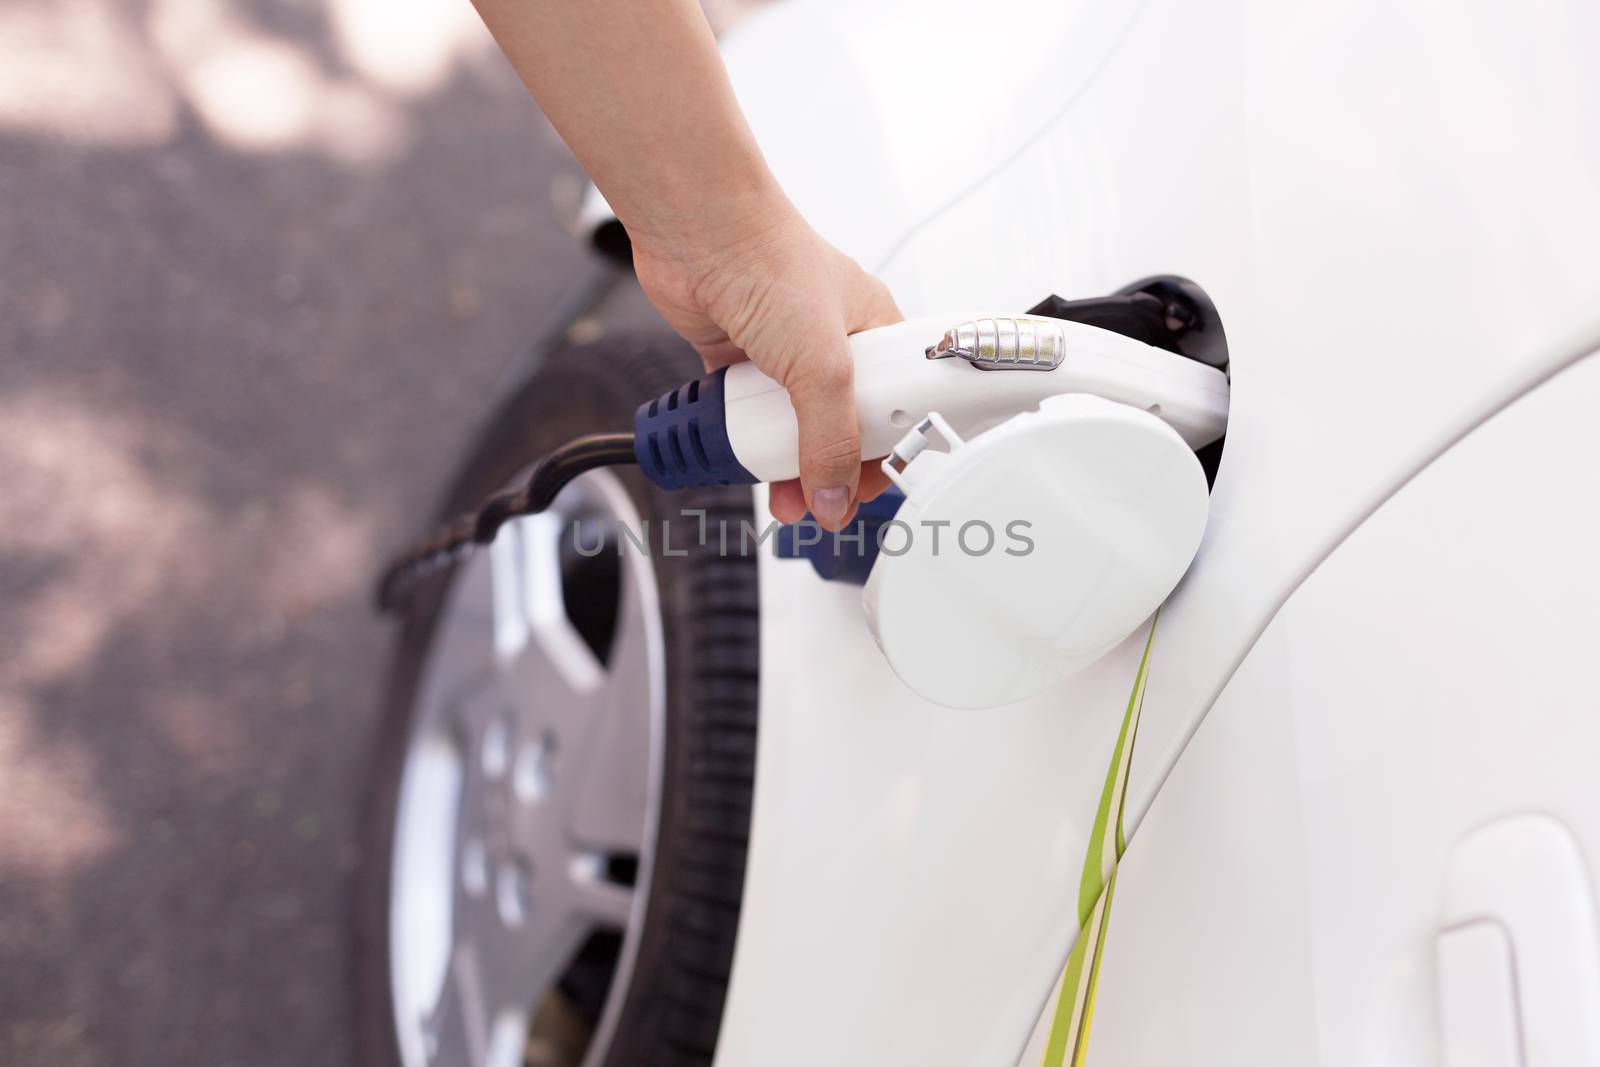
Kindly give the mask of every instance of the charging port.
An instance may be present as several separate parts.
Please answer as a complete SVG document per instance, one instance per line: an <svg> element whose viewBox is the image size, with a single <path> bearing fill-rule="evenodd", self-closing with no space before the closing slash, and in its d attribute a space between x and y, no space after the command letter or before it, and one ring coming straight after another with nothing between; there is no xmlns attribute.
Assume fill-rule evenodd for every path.
<svg viewBox="0 0 1600 1067"><path fill-rule="evenodd" d="M1198 284L1177 275L1158 275L1136 281L1105 297L1067 300L1053 294L1031 308L1028 313L1072 321L1105 329L1227 372L1230 363L1225 332L1214 303ZM1198 450L1197 455L1205 471L1208 485L1213 485L1225 443L1225 437Z"/></svg>

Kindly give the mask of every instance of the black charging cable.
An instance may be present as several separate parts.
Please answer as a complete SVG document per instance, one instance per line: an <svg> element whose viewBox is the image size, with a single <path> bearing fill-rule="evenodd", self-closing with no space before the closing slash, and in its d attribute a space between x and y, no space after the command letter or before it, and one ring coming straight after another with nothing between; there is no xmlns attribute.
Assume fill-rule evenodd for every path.
<svg viewBox="0 0 1600 1067"><path fill-rule="evenodd" d="M476 508L439 527L431 536L389 563L378 582L375 599L380 613L400 612L423 580L459 561L479 546L491 542L503 523L520 516L535 514L546 510L565 486L587 470L635 462L633 433L607 433L582 436L552 451L540 462L522 484L493 495Z"/></svg>

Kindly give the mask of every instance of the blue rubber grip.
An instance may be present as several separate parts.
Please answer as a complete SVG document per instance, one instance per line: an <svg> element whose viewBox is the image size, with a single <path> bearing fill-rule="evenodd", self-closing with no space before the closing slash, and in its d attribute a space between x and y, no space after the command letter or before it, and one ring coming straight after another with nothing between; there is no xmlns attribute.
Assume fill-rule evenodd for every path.
<svg viewBox="0 0 1600 1067"><path fill-rule="evenodd" d="M808 513L801 523L783 526L778 531L775 552L780 558L807 559L821 579L864 586L880 553L882 530L894 517L906 498L898 489L889 488L873 500L860 505L855 517L845 531L847 538L820 528Z"/></svg>
<svg viewBox="0 0 1600 1067"><path fill-rule="evenodd" d="M738 462L728 437L724 400L726 367L705 377L685 384L637 408L634 422L635 454L640 467L651 481L665 489L755 483L759 480Z"/></svg>

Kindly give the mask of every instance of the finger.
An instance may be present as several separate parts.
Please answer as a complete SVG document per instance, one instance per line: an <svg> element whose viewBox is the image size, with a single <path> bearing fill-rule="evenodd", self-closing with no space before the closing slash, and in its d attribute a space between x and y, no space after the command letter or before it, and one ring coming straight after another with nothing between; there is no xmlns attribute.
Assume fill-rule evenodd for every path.
<svg viewBox="0 0 1600 1067"><path fill-rule="evenodd" d="M774 517L781 523L790 524L797 522L804 516L807 504L798 478L771 483L769 494L769 509Z"/></svg>
<svg viewBox="0 0 1600 1067"><path fill-rule="evenodd" d="M853 385L853 363L842 329L823 349L811 351L806 359L797 360L784 383L795 408L799 427L800 479L809 511L825 529L838 530L848 518L856 493L861 464L860 441Z"/></svg>
<svg viewBox="0 0 1600 1067"><path fill-rule="evenodd" d="M890 486L890 479L882 469L880 461L872 460L862 464L859 478L857 500L861 502L873 500Z"/></svg>
<svg viewBox="0 0 1600 1067"><path fill-rule="evenodd" d="M800 482L796 478L770 484L769 508L775 519L786 525L791 525L805 518L807 510ZM858 512L858 506L852 505L842 525L848 525Z"/></svg>

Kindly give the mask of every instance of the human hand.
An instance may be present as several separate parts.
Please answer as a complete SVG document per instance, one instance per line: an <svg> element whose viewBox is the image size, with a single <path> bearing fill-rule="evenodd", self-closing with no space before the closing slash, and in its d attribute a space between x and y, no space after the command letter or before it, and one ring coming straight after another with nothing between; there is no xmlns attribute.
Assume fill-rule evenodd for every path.
<svg viewBox="0 0 1600 1067"><path fill-rule="evenodd" d="M771 510L781 521L797 521L808 508L822 525L836 530L847 523L857 501L874 497L887 483L877 464L862 467L847 334L902 319L886 288L813 232L781 192L737 103L701 5L694 0L640 4L619 0L473 0L507 55L630 234L638 280L670 325L695 345L709 370L746 358L787 388L799 418L800 479L771 486Z"/></svg>
<svg viewBox="0 0 1600 1067"><path fill-rule="evenodd" d="M853 384L853 362L846 338L850 333L896 322L903 318L885 286L816 234L785 200L673 239L641 235L634 238L634 262L639 283L668 323L697 349L709 371L747 358L789 391L799 424L800 478L771 485L770 509L779 522L796 522L809 510L822 526L837 531L849 521L858 503L876 496L889 484L877 461L862 463Z"/></svg>

